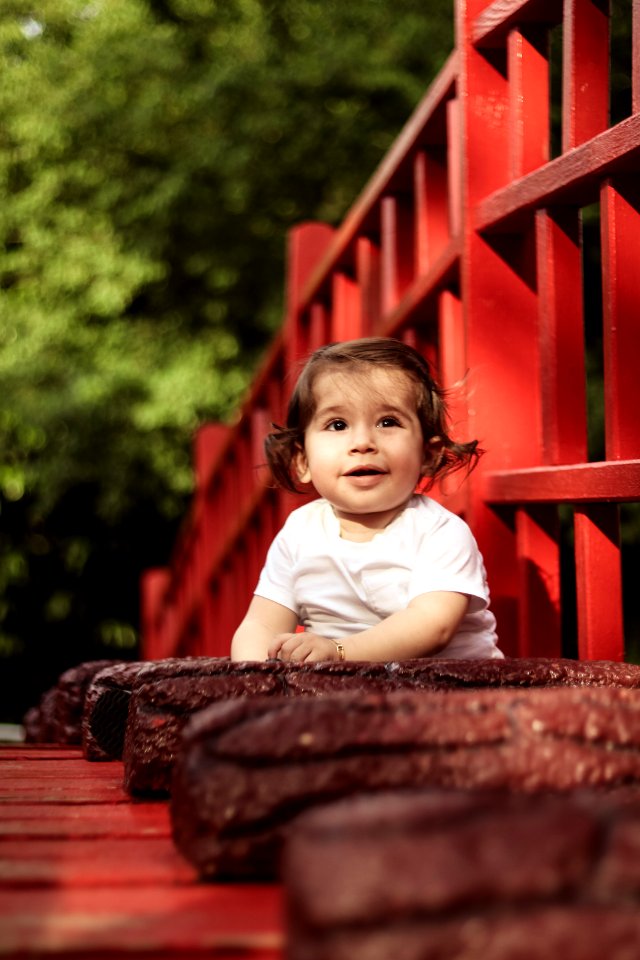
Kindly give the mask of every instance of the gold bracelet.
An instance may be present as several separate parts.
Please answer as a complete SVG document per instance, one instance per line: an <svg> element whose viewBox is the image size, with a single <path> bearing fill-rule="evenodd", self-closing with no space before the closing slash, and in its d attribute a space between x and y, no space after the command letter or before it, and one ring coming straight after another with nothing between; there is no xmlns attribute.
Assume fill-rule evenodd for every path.
<svg viewBox="0 0 640 960"><path fill-rule="evenodd" d="M342 642L336 639L330 638L335 645L337 649L338 653L338 659L342 661L346 659L345 650Z"/></svg>

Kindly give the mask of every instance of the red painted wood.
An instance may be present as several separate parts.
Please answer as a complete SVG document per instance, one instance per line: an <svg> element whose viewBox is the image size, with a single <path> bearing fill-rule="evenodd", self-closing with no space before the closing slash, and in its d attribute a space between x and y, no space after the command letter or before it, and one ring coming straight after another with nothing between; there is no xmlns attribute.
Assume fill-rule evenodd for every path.
<svg viewBox="0 0 640 960"><path fill-rule="evenodd" d="M171 838L171 829L167 804L163 803L92 804L42 804L36 795L33 803L0 802L0 855L3 851L2 842L8 839L32 840L36 839L62 840L68 838L80 839L133 838Z"/></svg>
<svg viewBox="0 0 640 960"><path fill-rule="evenodd" d="M134 888L61 889L3 891L0 901L2 932L2 957L14 959L29 957L83 960L130 957L136 959L161 957L165 960L184 960L191 957L214 957L218 960L282 960L281 891L275 886L225 886L200 884L183 887L154 885Z"/></svg>
<svg viewBox="0 0 640 960"><path fill-rule="evenodd" d="M166 597L171 579L171 571L169 567L162 567L149 569L142 574L140 586L141 640L140 657L146 659L155 659L162 656L162 640L158 633L158 617L164 610Z"/></svg>
<svg viewBox="0 0 640 960"><path fill-rule="evenodd" d="M549 112L549 60L547 31L540 28L529 28L529 30L515 29L509 32L507 45L509 88L510 173L511 180L515 180L539 167L549 160L550 117Z"/></svg>
<svg viewBox="0 0 640 960"><path fill-rule="evenodd" d="M462 152L462 130L461 107L459 98L453 98L447 101L446 110L448 193L448 209L449 229L450 237L459 238L461 234L463 221L462 176L463 163Z"/></svg>
<svg viewBox="0 0 640 960"><path fill-rule="evenodd" d="M259 439L269 420L280 421L300 360L327 340L380 333L411 342L437 365L446 383L462 362L469 368L464 402L451 408L464 436L477 437L488 453L463 489L449 484L438 495L469 520L485 557L504 651L558 649L557 542L546 512L528 509L532 505L635 501L639 500L638 379L630 359L637 351L635 252L638 238L639 113L608 130L608 17L606 0L464 0L456 2L456 49L339 228L304 225L290 237L286 324L263 364L202 498L197 493L173 557L171 587L151 626L160 638L153 648L165 654L203 652L225 655L272 535L299 500L270 492L255 465ZM607 463L587 464L580 208L601 198L602 228ZM550 129L548 29L563 23L563 155L547 162ZM637 108L640 0L633 0L633 98ZM591 634L600 614L598 603L583 602L582 635ZM590 596L591 565L580 560L577 566L580 597Z"/></svg>
<svg viewBox="0 0 640 960"><path fill-rule="evenodd" d="M448 244L450 236L447 155L444 146L427 150L419 150L414 159L415 233L415 271L418 276L426 274Z"/></svg>
<svg viewBox="0 0 640 960"><path fill-rule="evenodd" d="M360 288L356 281L342 272L333 273L332 291L333 308L330 341L344 341L358 338L364 335L365 331L362 324L362 309Z"/></svg>
<svg viewBox="0 0 640 960"><path fill-rule="evenodd" d="M632 0L632 69L631 74L632 96L632 113L636 113L640 112L640 0Z"/></svg>
<svg viewBox="0 0 640 960"><path fill-rule="evenodd" d="M597 200L599 182L611 175L634 166L640 145L640 115L634 115L582 145L528 175L524 180L508 185L479 201L477 208L472 214L476 229L483 231L507 231L518 228L537 208L554 206L558 202L584 206Z"/></svg>
<svg viewBox="0 0 640 960"><path fill-rule="evenodd" d="M61 747L56 744L24 743L0 743L0 757L4 760L23 760L23 759L48 761L69 760L80 760L83 756L81 746L67 746Z"/></svg>
<svg viewBox="0 0 640 960"><path fill-rule="evenodd" d="M100 803L86 804L81 797L87 785L79 772L95 778L96 791L104 791L106 770L114 785L122 782L122 763L91 764L54 747L50 751L0 746L0 955L8 960L38 957L59 960L112 960L126 956L133 960L187 960L191 957L215 957L221 960L283 960L283 926L281 889L277 885L209 884L198 882L192 867L179 855L171 839L168 805L164 802L112 803L104 795ZM12 785L16 764L32 767L32 795L30 803L16 802ZM59 778L76 794L63 803L50 801L51 768L61 763Z"/></svg>
<svg viewBox="0 0 640 960"><path fill-rule="evenodd" d="M601 199L601 240L603 267L603 288L606 457L613 460L627 459L640 456L640 377L631 358L640 354L638 328L640 297L640 270L638 266L638 252L640 248L640 189L635 178L617 182L608 180L603 184Z"/></svg>
<svg viewBox="0 0 640 960"><path fill-rule="evenodd" d="M589 463L563 467L545 467L521 470L488 472L483 479L483 496L489 503L557 503L612 502L637 501L640 497L640 461Z"/></svg>
<svg viewBox="0 0 640 960"><path fill-rule="evenodd" d="M609 39L608 0L565 0L563 24L563 98L562 107L563 151L567 151L591 138L607 128L609 111Z"/></svg>
<svg viewBox="0 0 640 960"><path fill-rule="evenodd" d="M612 660L624 660L624 627L622 615L622 600L619 517L617 505L595 504L577 508L574 515L579 653L581 659Z"/></svg>
<svg viewBox="0 0 640 960"><path fill-rule="evenodd" d="M487 5L477 16L473 24L472 35L472 43L479 48L491 48L503 46L510 29L529 23L554 25L562 21L562 5L555 0L496 0Z"/></svg>
<svg viewBox="0 0 640 960"><path fill-rule="evenodd" d="M428 136L431 141L444 142L446 123L446 107L449 100L454 94L458 68L458 54L454 51L445 63L361 194L356 200L334 237L324 256L318 260L302 293L302 302L308 304L316 298L320 287L324 285L327 276L344 260L346 253L359 234L367 234L367 222L379 212L380 198L391 191L400 169L407 163L423 139Z"/></svg>
<svg viewBox="0 0 640 960"><path fill-rule="evenodd" d="M414 259L414 229L413 210L404 198L393 196L385 196L380 203L381 257L381 306L383 315L393 310L411 283L415 274Z"/></svg>
<svg viewBox="0 0 640 960"><path fill-rule="evenodd" d="M516 510L516 528L520 594L518 651L520 656L558 657L562 655L560 577L559 525L557 511L554 507L535 506Z"/></svg>
<svg viewBox="0 0 640 960"><path fill-rule="evenodd" d="M292 230L289 236L288 262L287 305L287 312L291 320L292 327L288 332L290 341L295 335L295 328L298 312L303 301L303 291L317 263L331 244L334 234L333 229L326 224L314 222L302 224Z"/></svg>
<svg viewBox="0 0 640 960"><path fill-rule="evenodd" d="M117 886L179 884L192 882L197 879L193 868L185 862L168 838L111 838L98 849L96 838L80 839L66 837L62 839L3 840L0 846L0 888L18 889L24 887L48 886L65 887Z"/></svg>
<svg viewBox="0 0 640 960"><path fill-rule="evenodd" d="M70 782L51 778L43 778L37 773L32 777L3 783L1 803L7 801L15 804L19 802L32 803L36 800L48 803L91 803L127 803L130 799L121 784L110 781L77 778Z"/></svg>
<svg viewBox="0 0 640 960"><path fill-rule="evenodd" d="M373 334L378 333L381 313L380 296L381 292L380 267L380 253L379 246L366 236L360 236L356 242L356 274L361 293L360 307L361 311L361 329Z"/></svg>
<svg viewBox="0 0 640 960"><path fill-rule="evenodd" d="M44 780L55 779L63 782L66 778L90 779L99 782L118 782L121 776L121 770L119 764L110 761L89 764L80 758L61 758L57 757L54 763L39 762L37 768L37 776ZM18 781L32 779L34 775L34 759L29 756L22 758L11 759L2 755L2 763L0 767L0 777L4 780Z"/></svg>
<svg viewBox="0 0 640 960"><path fill-rule="evenodd" d="M586 386L582 278L581 222L579 211L574 208L558 208L551 210L540 209L536 214L537 278L539 296L541 403L543 459L548 464L571 463L587 460Z"/></svg>

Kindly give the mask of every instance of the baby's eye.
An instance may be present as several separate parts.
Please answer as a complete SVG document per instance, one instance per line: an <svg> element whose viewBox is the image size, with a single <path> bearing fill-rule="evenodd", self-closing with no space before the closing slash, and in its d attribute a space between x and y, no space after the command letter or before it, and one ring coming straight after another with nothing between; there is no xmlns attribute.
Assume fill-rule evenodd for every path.
<svg viewBox="0 0 640 960"><path fill-rule="evenodd" d="M388 427L401 426L397 418L392 416L385 416L379 420L379 425L383 427Z"/></svg>
<svg viewBox="0 0 640 960"><path fill-rule="evenodd" d="M347 429L347 424L344 420L338 419L328 422L326 429L334 431L342 431Z"/></svg>

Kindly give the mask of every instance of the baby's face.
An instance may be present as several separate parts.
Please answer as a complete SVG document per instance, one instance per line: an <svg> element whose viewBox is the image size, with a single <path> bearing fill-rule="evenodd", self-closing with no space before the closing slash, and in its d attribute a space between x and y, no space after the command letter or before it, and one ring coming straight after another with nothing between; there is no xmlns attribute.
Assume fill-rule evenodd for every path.
<svg viewBox="0 0 640 960"><path fill-rule="evenodd" d="M296 465L301 482L312 483L318 493L332 504L344 530L352 523L376 531L387 525L403 508L413 493L427 459L422 431L416 408L416 386L402 371L371 367L364 374L327 371L318 375L314 385L315 413L305 432L305 448Z"/></svg>

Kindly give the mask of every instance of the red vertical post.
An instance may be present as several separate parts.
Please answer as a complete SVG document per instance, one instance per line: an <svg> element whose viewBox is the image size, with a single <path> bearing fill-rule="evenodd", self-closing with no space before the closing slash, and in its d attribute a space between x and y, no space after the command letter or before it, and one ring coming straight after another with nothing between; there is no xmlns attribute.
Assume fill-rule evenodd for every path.
<svg viewBox="0 0 640 960"><path fill-rule="evenodd" d="M309 338L307 352L312 352L326 343L330 340L330 325L328 312L324 304L314 300L309 309ZM295 380L295 376L292 376L292 382L288 384L289 390L290 391L292 384ZM301 361L306 357L300 357Z"/></svg>
<svg viewBox="0 0 640 960"><path fill-rule="evenodd" d="M576 508L574 516L578 625L578 649L580 659L620 661L624 659L624 637L620 551L619 513L616 504L591 504L584 507Z"/></svg>
<svg viewBox="0 0 640 960"><path fill-rule="evenodd" d="M394 196L385 196L380 203L381 227L381 309L383 315L390 313L394 308L413 279L414 274L413 227L413 212L410 206L399 198Z"/></svg>
<svg viewBox="0 0 640 960"><path fill-rule="evenodd" d="M562 147L564 152L590 139L607 128L609 119L609 0L564 0L563 39L563 88L562 119L563 141Z"/></svg>
<svg viewBox="0 0 640 960"><path fill-rule="evenodd" d="M447 101L446 117L447 139L448 207L449 235L457 238L461 232L463 216L462 207L463 202L462 197L463 188L462 181L462 111L459 98L455 98Z"/></svg>
<svg viewBox="0 0 640 960"><path fill-rule="evenodd" d="M202 490L206 485L230 435L230 429L228 425L213 422L203 424L196 432L193 446L195 481L197 490Z"/></svg>
<svg viewBox="0 0 640 960"><path fill-rule="evenodd" d="M601 191L601 240L603 271L603 315L606 459L631 459L640 457L640 376L631 358L640 356L640 334L638 323L640 304L640 270L638 260L640 245L640 190L636 181L605 181Z"/></svg>
<svg viewBox="0 0 640 960"><path fill-rule="evenodd" d="M419 150L414 159L415 234L415 263L417 276L425 274L449 241L448 181L448 177L445 148L434 148Z"/></svg>
<svg viewBox="0 0 640 960"><path fill-rule="evenodd" d="M449 392L448 408L451 437L459 441L470 440L467 408L468 400L465 380L467 371L466 346L463 311L459 296L450 290L443 290L438 296L438 375L440 384ZM444 501L449 509L461 514L466 513L468 485L459 474L441 481L441 488L447 499Z"/></svg>
<svg viewBox="0 0 640 960"><path fill-rule="evenodd" d="M529 28L525 31L516 29L510 31L507 44L509 88L510 168L511 179L516 179L544 164L549 158L549 63L547 30L539 28Z"/></svg>
<svg viewBox="0 0 640 960"><path fill-rule="evenodd" d="M539 384L534 245L529 231L509 237L483 237L474 229L473 212L480 201L510 181L509 85L506 76L506 62L494 50L489 57L472 45L474 19L486 5L482 0L461 0L457 5L457 41L460 69L458 96L461 107L463 183L462 208L464 213L461 276L469 369L469 414L471 435L478 438L487 453L469 479L469 519L487 564L493 606L496 613L501 645L505 652L515 654L518 646L518 582L514 528L483 502L482 477L485 471L537 465L540 459Z"/></svg>
<svg viewBox="0 0 640 960"><path fill-rule="evenodd" d="M358 237L356 244L356 275L361 293L360 307L361 311L361 327L363 334L368 336L376 334L379 328L381 307L380 300L381 293L380 286L380 254L379 247L367 237Z"/></svg>
<svg viewBox="0 0 640 960"><path fill-rule="evenodd" d="M363 335L361 301L360 290L356 281L342 272L335 271L332 278L332 308L331 341L345 341L358 338Z"/></svg>
<svg viewBox="0 0 640 960"><path fill-rule="evenodd" d="M541 402L543 457L546 464L578 463L587 460L587 438L581 234L580 210L569 207L551 210L539 210L536 215L537 267L539 298Z"/></svg>
<svg viewBox="0 0 640 960"><path fill-rule="evenodd" d="M632 83L632 113L636 113L640 112L640 0L632 0L632 75L631 79Z"/></svg>
<svg viewBox="0 0 640 960"><path fill-rule="evenodd" d="M168 567L149 569L143 572L141 579L141 624L140 655L141 659L151 660L158 659L164 655L162 648L162 621L165 610L166 594L171 577L171 572Z"/></svg>
<svg viewBox="0 0 640 960"><path fill-rule="evenodd" d="M306 352L300 337L300 304L304 288L329 246L334 233L333 228L326 224L317 222L302 223L290 231L288 236L287 259L285 344L286 362L288 367Z"/></svg>
<svg viewBox="0 0 640 960"><path fill-rule="evenodd" d="M516 510L516 527L520 589L520 607L518 652L520 656L559 657L562 652L560 595L560 573L559 524L556 506L538 506Z"/></svg>

